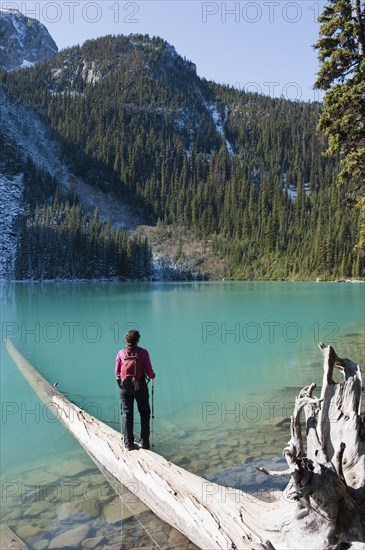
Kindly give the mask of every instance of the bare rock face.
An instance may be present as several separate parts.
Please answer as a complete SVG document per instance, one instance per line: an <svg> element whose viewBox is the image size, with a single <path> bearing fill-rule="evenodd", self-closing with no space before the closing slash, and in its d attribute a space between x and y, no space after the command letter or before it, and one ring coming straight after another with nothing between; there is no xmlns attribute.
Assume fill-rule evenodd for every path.
<svg viewBox="0 0 365 550"><path fill-rule="evenodd" d="M37 20L25 16L17 10L13 9L0 9L0 69L8 71L23 67L31 66L38 62L46 60L58 52L57 46L44 25Z"/></svg>

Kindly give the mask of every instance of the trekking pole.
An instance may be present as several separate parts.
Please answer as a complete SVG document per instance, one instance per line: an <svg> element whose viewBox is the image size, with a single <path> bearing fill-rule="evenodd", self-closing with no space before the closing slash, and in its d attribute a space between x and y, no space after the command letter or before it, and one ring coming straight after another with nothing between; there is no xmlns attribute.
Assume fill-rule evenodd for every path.
<svg viewBox="0 0 365 550"><path fill-rule="evenodd" d="M152 387L151 391L152 395L152 439L151 444L152 442L152 447L154 447L154 379L152 379Z"/></svg>

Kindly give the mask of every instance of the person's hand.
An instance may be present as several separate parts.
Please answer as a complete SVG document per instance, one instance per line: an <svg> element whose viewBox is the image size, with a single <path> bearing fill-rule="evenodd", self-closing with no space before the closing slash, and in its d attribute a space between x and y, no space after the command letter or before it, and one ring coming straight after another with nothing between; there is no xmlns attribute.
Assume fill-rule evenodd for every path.
<svg viewBox="0 0 365 550"><path fill-rule="evenodd" d="M120 376L116 377L116 380L118 385L120 389L122 389L121 380Z"/></svg>

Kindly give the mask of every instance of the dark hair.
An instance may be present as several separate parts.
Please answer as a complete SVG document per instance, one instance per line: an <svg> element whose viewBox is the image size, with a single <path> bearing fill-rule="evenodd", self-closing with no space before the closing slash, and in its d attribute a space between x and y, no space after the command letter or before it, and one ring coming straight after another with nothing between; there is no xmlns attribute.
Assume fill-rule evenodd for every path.
<svg viewBox="0 0 365 550"><path fill-rule="evenodd" d="M134 346L138 344L140 338L140 334L139 331L135 330L131 330L126 333L125 338L126 343L131 346Z"/></svg>

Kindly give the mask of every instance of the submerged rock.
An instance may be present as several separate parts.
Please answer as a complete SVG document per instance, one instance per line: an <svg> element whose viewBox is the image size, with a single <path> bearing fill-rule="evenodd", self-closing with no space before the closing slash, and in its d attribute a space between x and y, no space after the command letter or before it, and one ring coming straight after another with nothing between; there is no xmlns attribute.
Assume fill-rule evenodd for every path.
<svg viewBox="0 0 365 550"><path fill-rule="evenodd" d="M99 474L99 472L95 466L90 462L75 460L71 460L61 463L53 464L48 468L48 472L59 477L73 477L83 475L92 471L95 474Z"/></svg>
<svg viewBox="0 0 365 550"><path fill-rule="evenodd" d="M85 519L98 517L99 513L99 508L98 504L94 501L87 501L79 501L67 503L62 504L59 509L57 516L58 520L62 521L63 520L75 519L78 520L84 517Z"/></svg>
<svg viewBox="0 0 365 550"><path fill-rule="evenodd" d="M93 549L100 548L100 546L107 543L107 538L104 536L100 535L92 538L85 539L82 544L82 547L86 549Z"/></svg>
<svg viewBox="0 0 365 550"><path fill-rule="evenodd" d="M45 501L34 503L31 506L24 511L23 517L28 519L29 518L37 518L49 509L49 503Z"/></svg>
<svg viewBox="0 0 365 550"><path fill-rule="evenodd" d="M187 538L181 533L175 529L172 529L169 536L168 543L168 547L173 548L180 546L189 542Z"/></svg>
<svg viewBox="0 0 365 550"><path fill-rule="evenodd" d="M133 516L133 514L127 507L123 505L119 498L113 501L104 508L103 513L106 522L110 524L116 524L122 521L122 519L126 519Z"/></svg>
<svg viewBox="0 0 365 550"><path fill-rule="evenodd" d="M35 542L32 542L32 546L34 550L47 550L49 545L49 541L46 539L42 539Z"/></svg>
<svg viewBox="0 0 365 550"><path fill-rule="evenodd" d="M33 525L28 523L22 522L17 525L16 532L16 534L22 539L26 541L31 538L34 537L38 536L44 533L44 528L38 525Z"/></svg>
<svg viewBox="0 0 365 550"><path fill-rule="evenodd" d="M60 550L73 549L78 548L85 539L89 537L90 529L87 525L82 525L69 530L64 532L60 534L50 541L49 548L51 550Z"/></svg>

